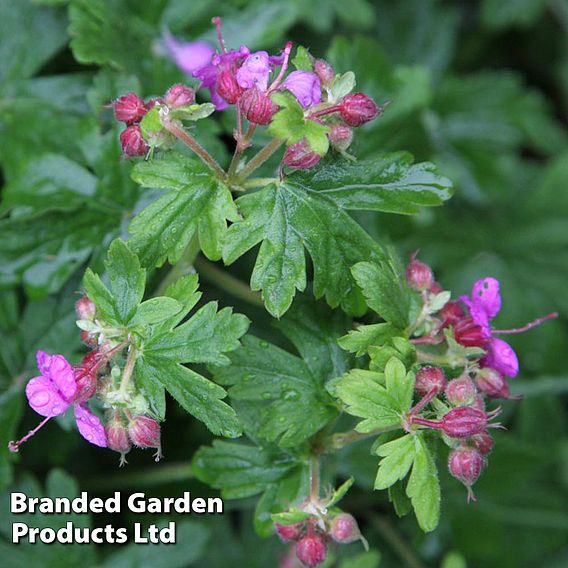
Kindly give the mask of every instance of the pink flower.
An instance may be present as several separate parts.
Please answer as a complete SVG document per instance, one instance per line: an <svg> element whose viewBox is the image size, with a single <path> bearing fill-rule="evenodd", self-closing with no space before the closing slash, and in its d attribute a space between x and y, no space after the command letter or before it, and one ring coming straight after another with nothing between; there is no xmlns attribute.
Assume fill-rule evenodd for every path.
<svg viewBox="0 0 568 568"><path fill-rule="evenodd" d="M321 101L321 85L319 77L314 73L309 71L297 70L289 74L282 86L293 94L304 108L317 104Z"/></svg>
<svg viewBox="0 0 568 568"><path fill-rule="evenodd" d="M42 351L38 351L36 356L39 370L41 375L30 380L26 387L26 394L29 403L33 410L48 419L62 414L73 404L77 426L80 433L86 440L95 445L106 448L107 444L105 432L100 420L89 408L85 402L76 402L77 388L74 369L62 355L50 355Z"/></svg>
<svg viewBox="0 0 568 568"><path fill-rule="evenodd" d="M268 87L268 82L271 69L270 57L266 51L258 51L247 56L244 60L241 66L236 73L236 78L240 88L247 89L255 87L262 91L266 91Z"/></svg>
<svg viewBox="0 0 568 568"><path fill-rule="evenodd" d="M188 75L192 75L194 72L210 63L215 51L212 45L204 41L180 42L167 31L164 35L164 43L170 55L176 64L182 71Z"/></svg>
<svg viewBox="0 0 568 568"><path fill-rule="evenodd" d="M519 363L515 352L511 346L506 342L498 338L493 337L488 345L486 349L486 355L481 362L483 367L489 367L494 369L505 376L513 378L518 374L519 368Z"/></svg>

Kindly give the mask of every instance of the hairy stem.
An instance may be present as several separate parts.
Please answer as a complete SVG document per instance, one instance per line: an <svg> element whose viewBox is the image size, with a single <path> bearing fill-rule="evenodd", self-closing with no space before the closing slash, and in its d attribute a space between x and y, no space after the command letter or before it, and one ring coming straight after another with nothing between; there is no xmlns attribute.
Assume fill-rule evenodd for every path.
<svg viewBox="0 0 568 568"><path fill-rule="evenodd" d="M309 463L310 490L310 500L314 501L318 500L319 496L319 457L316 455L311 455Z"/></svg>
<svg viewBox="0 0 568 568"><path fill-rule="evenodd" d="M163 127L171 133L179 140L188 146L194 153L198 155L203 162L207 165L223 180L226 176L224 171L215 159L188 133L182 128L165 118L161 118L161 123Z"/></svg>
<svg viewBox="0 0 568 568"><path fill-rule="evenodd" d="M227 178L231 181L235 176L243 153L250 145L250 141L256 128L256 124L250 124L247 130L246 134L242 135L241 116L239 104L237 102L237 108L238 126L236 140L236 146L227 174Z"/></svg>
<svg viewBox="0 0 568 568"><path fill-rule="evenodd" d="M239 175L239 180L244 180L252 174L257 169L270 158L270 157L283 143L283 141L278 139L274 139L261 149L245 166L241 171Z"/></svg>
<svg viewBox="0 0 568 568"><path fill-rule="evenodd" d="M122 395L126 394L128 387L134 368L136 361L137 354L137 350L135 346L131 344L126 363L123 372L119 391Z"/></svg>
<svg viewBox="0 0 568 568"><path fill-rule="evenodd" d="M215 285L219 288L227 292L233 296L253 305L263 307L264 305L260 293L252 291L248 285L218 267L204 258L199 257L195 260L194 265L199 275Z"/></svg>

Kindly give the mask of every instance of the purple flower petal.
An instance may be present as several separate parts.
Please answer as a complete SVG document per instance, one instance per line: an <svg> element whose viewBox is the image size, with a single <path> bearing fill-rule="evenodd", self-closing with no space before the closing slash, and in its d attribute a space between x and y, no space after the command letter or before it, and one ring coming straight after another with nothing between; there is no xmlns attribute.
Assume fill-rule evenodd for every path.
<svg viewBox="0 0 568 568"><path fill-rule="evenodd" d="M491 277L487 277L476 281L472 289L471 300L472 304L476 310L483 310L489 319L493 319L497 315L500 310L501 306L500 285L497 279Z"/></svg>
<svg viewBox="0 0 568 568"><path fill-rule="evenodd" d="M74 371L72 367L62 355L53 355L51 358L51 362L49 372L49 377L57 387L62 397L69 402L72 401L77 391L77 386Z"/></svg>
<svg viewBox="0 0 568 568"><path fill-rule="evenodd" d="M105 430L100 420L90 409L85 402L81 404L76 404L74 409L77 426L81 435L89 442L100 447L107 447L107 440Z"/></svg>
<svg viewBox="0 0 568 568"><path fill-rule="evenodd" d="M26 396L31 407L35 411L39 414L46 417L53 417L62 414L71 405L61 395L54 382L45 376L40 376L31 379L26 386Z"/></svg>
<svg viewBox="0 0 568 568"><path fill-rule="evenodd" d="M519 368L518 360L515 352L509 344L498 338L492 338L488 346L487 353L481 363L483 366L492 368L504 375L513 378L518 374Z"/></svg>
<svg viewBox="0 0 568 568"><path fill-rule="evenodd" d="M185 42L180 42L167 31L164 35L164 43L167 48L170 55L178 67L186 74L191 75L197 70L209 64L215 52L214 48L208 43L203 41Z"/></svg>
<svg viewBox="0 0 568 568"><path fill-rule="evenodd" d="M300 103L305 108L314 104L318 104L321 100L321 84L319 78L314 72L298 70L290 73L283 83L283 87L293 93Z"/></svg>
<svg viewBox="0 0 568 568"><path fill-rule="evenodd" d="M258 51L247 56L242 65L237 71L236 76L237 81L240 87L247 89L255 87L262 91L266 90L268 86L268 82L271 69L270 60L267 51Z"/></svg>

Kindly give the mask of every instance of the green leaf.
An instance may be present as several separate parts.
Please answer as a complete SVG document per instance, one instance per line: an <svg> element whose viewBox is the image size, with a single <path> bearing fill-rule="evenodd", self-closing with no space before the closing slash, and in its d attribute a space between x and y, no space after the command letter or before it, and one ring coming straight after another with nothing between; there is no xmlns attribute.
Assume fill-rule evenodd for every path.
<svg viewBox="0 0 568 568"><path fill-rule="evenodd" d="M335 383L335 392L342 402L347 405L346 412L350 414L364 419L355 428L358 432L367 433L377 429L400 427L400 417L398 413L399 406L397 400L390 396L387 391L380 383L384 378L373 372L360 369L353 369Z"/></svg>
<svg viewBox="0 0 568 568"><path fill-rule="evenodd" d="M296 508L291 508L284 512L273 514L271 516L274 523L285 525L289 525L304 521L311 517L311 513L306 512Z"/></svg>
<svg viewBox="0 0 568 568"><path fill-rule="evenodd" d="M456 552L448 552L444 557L442 563L441 568L467 568L467 564L465 559L460 553Z"/></svg>
<svg viewBox="0 0 568 568"><path fill-rule="evenodd" d="M404 365L397 357L392 357L387 363L384 370L387 392L398 402L400 411L404 413L409 410L412 404L414 389L414 375L411 371L407 373Z"/></svg>
<svg viewBox="0 0 568 568"><path fill-rule="evenodd" d="M296 48L296 55L291 59L292 63L296 68L298 70L313 71L313 58L310 54L308 49L300 45Z"/></svg>
<svg viewBox="0 0 568 568"><path fill-rule="evenodd" d="M254 401L258 404L258 418L260 422L257 435L271 442L278 441L279 446L286 447L297 446L325 426L336 414L332 401L323 387L321 377L315 377L303 360L267 342L248 335L243 341L243 347L230 355L231 365L226 367L213 367L213 371L216 381L224 385L232 385L228 392L233 400Z"/></svg>
<svg viewBox="0 0 568 568"><path fill-rule="evenodd" d="M406 492L411 501L419 525L422 530L426 532L432 532L437 526L439 521L440 511L440 489L436 466L422 434L418 434L414 436L415 448L415 456L411 474L407 485Z"/></svg>
<svg viewBox="0 0 568 568"><path fill-rule="evenodd" d="M268 128L268 132L273 136L284 140L288 145L293 144L305 138L314 152L322 156L327 153L329 146L329 141L327 135L328 127L312 120L307 120L304 115L304 110L294 96L288 93L276 93L272 95L272 100L282 108L274 116Z"/></svg>
<svg viewBox="0 0 568 568"><path fill-rule="evenodd" d="M229 189L212 174L211 170L195 160L176 153L171 152L162 158L137 164L132 173L133 179L142 186L169 190L167 194L159 198L139 213L130 223L129 230L132 235L130 242L131 246L140 256L142 263L146 266L162 265L167 259L173 264L178 262L194 234L198 234L200 245L205 255L212 260L218 260L221 256L221 250L227 228L227 220L237 221L239 217Z"/></svg>
<svg viewBox="0 0 568 568"><path fill-rule="evenodd" d="M279 318L289 307L297 289L302 291L306 285L304 247L308 250L314 264L314 293L317 299L324 295L331 306L347 306L360 296L349 270L352 265L364 258L378 258L381 253L379 248L357 223L330 199L320 193L295 183L293 175L280 185L271 185L253 194L243 196L237 200L237 205L244 218L229 227L223 252L225 262L230 264L259 242L263 241L251 278L251 289L262 290L267 311Z"/></svg>
<svg viewBox="0 0 568 568"><path fill-rule="evenodd" d="M148 300L140 304L135 315L131 321L131 325L152 325L161 323L172 318L181 313L184 307L180 302L168 297L156 297Z"/></svg>
<svg viewBox="0 0 568 568"><path fill-rule="evenodd" d="M202 104L194 104L175 108L171 110L168 116L170 120L173 119L196 121L206 118L212 114L215 110L215 106L211 103L204 103Z"/></svg>
<svg viewBox="0 0 568 568"><path fill-rule="evenodd" d="M258 494L265 490L267 486L282 479L296 466L297 462L290 457L273 450L234 442L214 441L212 447L202 447L195 453L193 461L193 469L197 479L221 490L221 494L224 498L233 499L249 497Z"/></svg>
<svg viewBox="0 0 568 568"><path fill-rule="evenodd" d="M333 492L329 501L326 506L329 508L333 506L339 502L345 495L351 487L355 481L355 477L351 477L345 481L342 485Z"/></svg>
<svg viewBox="0 0 568 568"><path fill-rule="evenodd" d="M342 349L346 350L359 356L363 356L371 345L379 346L384 344L394 336L400 332L389 323L378 323L380 324L361 325L344 336L338 339L338 343Z"/></svg>
<svg viewBox="0 0 568 568"><path fill-rule="evenodd" d="M376 490L387 489L405 477L409 472L414 460L415 454L415 444L413 436L409 434L377 447L375 453L383 458L380 463L376 478L374 487Z"/></svg>
<svg viewBox="0 0 568 568"><path fill-rule="evenodd" d="M352 267L351 271L357 283L361 287L368 306L388 322L398 329L404 329L409 322L410 294L402 275L398 273L391 263L383 262L378 263L362 262Z"/></svg>

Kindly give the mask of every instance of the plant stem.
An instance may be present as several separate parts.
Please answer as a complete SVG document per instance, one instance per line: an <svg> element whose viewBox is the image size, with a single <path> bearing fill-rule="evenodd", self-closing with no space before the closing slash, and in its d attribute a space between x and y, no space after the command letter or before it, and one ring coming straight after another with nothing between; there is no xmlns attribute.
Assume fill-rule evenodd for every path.
<svg viewBox="0 0 568 568"><path fill-rule="evenodd" d="M239 180L244 180L248 177L265 162L269 159L272 154L283 144L282 140L275 138L258 152L245 166L241 171L239 175Z"/></svg>
<svg viewBox="0 0 568 568"><path fill-rule="evenodd" d="M204 258L199 257L195 260L194 265L199 275L214 284L219 288L226 291L233 296L253 305L263 307L264 305L260 294L251 290L248 285L226 272Z"/></svg>
<svg viewBox="0 0 568 568"><path fill-rule="evenodd" d="M227 173L227 177L230 181L235 176L244 150L250 146L250 140L256 128L256 124L250 124L245 135L242 135L242 127L239 119L239 126L237 131L236 144L235 150ZM237 116L240 117L240 108L237 103Z"/></svg>
<svg viewBox="0 0 568 568"><path fill-rule="evenodd" d="M123 395L125 395L127 391L130 379L132 375L136 361L137 351L136 347L131 343L130 348L125 366L123 372L119 392Z"/></svg>
<svg viewBox="0 0 568 568"><path fill-rule="evenodd" d="M277 183L279 180L279 178L276 177L272 178L253 178L244 182L241 186L247 189L259 187L263 187L272 183Z"/></svg>
<svg viewBox="0 0 568 568"><path fill-rule="evenodd" d="M184 275L190 273L193 267L193 264L200 250L198 238L194 235L177 264L171 268L155 290L154 297L163 295L168 286Z"/></svg>
<svg viewBox="0 0 568 568"><path fill-rule="evenodd" d="M310 490L310 500L314 501L318 500L319 496L319 459L317 455L312 455L311 454L309 464Z"/></svg>
<svg viewBox="0 0 568 568"><path fill-rule="evenodd" d="M161 118L161 123L163 127L171 133L179 140L185 144L195 153L200 157L203 162L207 165L223 180L226 176L224 171L215 159L188 133L182 128L171 122L166 118Z"/></svg>
<svg viewBox="0 0 568 568"><path fill-rule="evenodd" d="M425 352L421 350L417 350L416 353L418 360L422 362L427 362L434 363L438 365L448 365L448 359L446 355L437 355Z"/></svg>
<svg viewBox="0 0 568 568"><path fill-rule="evenodd" d="M328 449L337 450L341 449L349 444L377 436L383 433L396 430L401 429L402 425L399 424L378 429L377 429L367 433L361 433L354 430L334 434L329 438L329 442L325 445Z"/></svg>
<svg viewBox="0 0 568 568"><path fill-rule="evenodd" d="M410 546L396 531L388 520L375 515L371 515L370 519L373 525L397 555L407 568L424 568L424 566L420 560L415 554Z"/></svg>

